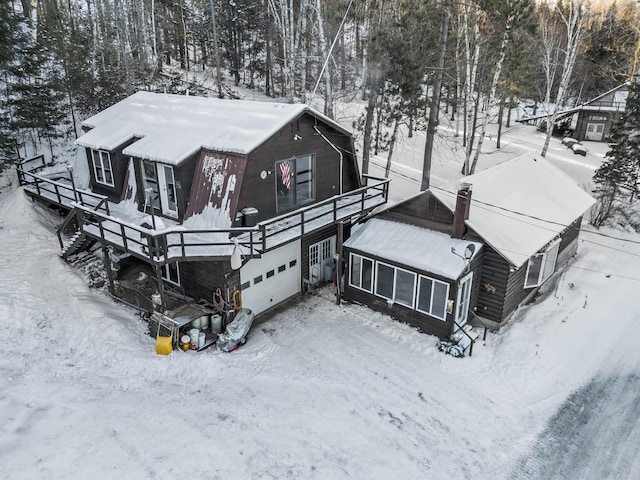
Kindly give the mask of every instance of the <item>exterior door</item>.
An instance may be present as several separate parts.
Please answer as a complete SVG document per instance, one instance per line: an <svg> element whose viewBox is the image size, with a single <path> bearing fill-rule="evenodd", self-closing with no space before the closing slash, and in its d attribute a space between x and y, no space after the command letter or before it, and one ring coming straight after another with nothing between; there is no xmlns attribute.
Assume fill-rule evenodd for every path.
<svg viewBox="0 0 640 480"><path fill-rule="evenodd" d="M142 170L143 182L146 198L150 197L150 203L155 210L160 210L163 215L176 218L178 217L175 182L173 167L167 165L159 164L146 160L142 160ZM149 189L150 193L145 192Z"/></svg>
<svg viewBox="0 0 640 480"><path fill-rule="evenodd" d="M323 240L309 247L309 279L311 284L315 284L324 279L324 266L327 261L332 259L335 253L336 236L331 237Z"/></svg>
<svg viewBox="0 0 640 480"><path fill-rule="evenodd" d="M471 292L473 273L470 273L459 282L458 289L456 307L456 322L461 326L467 323Z"/></svg>
<svg viewBox="0 0 640 480"><path fill-rule="evenodd" d="M602 141L604 133L604 129L605 125L602 123L588 123L585 135L585 139L591 141Z"/></svg>
<svg viewBox="0 0 640 480"><path fill-rule="evenodd" d="M145 212L147 207L155 209L160 209L160 199L158 183L158 177L154 163L147 160L141 160L141 166L143 185L145 196L145 201L150 203L149 204L145 203Z"/></svg>
<svg viewBox="0 0 640 480"><path fill-rule="evenodd" d="M176 197L175 181L173 167L166 165L158 164L158 183L159 185L162 213L167 216L174 217L178 217L178 211Z"/></svg>

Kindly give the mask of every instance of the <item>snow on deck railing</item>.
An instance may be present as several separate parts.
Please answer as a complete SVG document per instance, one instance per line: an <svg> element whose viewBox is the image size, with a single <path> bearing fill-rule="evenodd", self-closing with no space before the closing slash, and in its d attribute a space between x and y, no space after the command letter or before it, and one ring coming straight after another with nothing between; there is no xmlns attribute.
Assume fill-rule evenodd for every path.
<svg viewBox="0 0 640 480"><path fill-rule="evenodd" d="M45 158L43 154L39 154L22 160L17 164L17 168L28 172L33 173L38 171L46 167L47 165Z"/></svg>
<svg viewBox="0 0 640 480"><path fill-rule="evenodd" d="M64 181L48 178L17 167L16 168L20 185L34 194L41 198L68 208L72 208L74 203L79 203L83 205L88 206L95 210L99 210L109 214L108 197L88 191L75 188L71 183L68 184Z"/></svg>
<svg viewBox="0 0 640 480"><path fill-rule="evenodd" d="M383 180L375 185L364 187L262 222L254 227L242 227L207 229L189 229L179 226L158 230L149 229L91 209L85 206L75 205L77 214L81 216L78 223L86 234L154 264L163 264L180 260L204 260L214 258L230 258L237 241L244 256L253 257L260 256L264 251L327 225L362 213L386 202L388 195L388 180Z"/></svg>

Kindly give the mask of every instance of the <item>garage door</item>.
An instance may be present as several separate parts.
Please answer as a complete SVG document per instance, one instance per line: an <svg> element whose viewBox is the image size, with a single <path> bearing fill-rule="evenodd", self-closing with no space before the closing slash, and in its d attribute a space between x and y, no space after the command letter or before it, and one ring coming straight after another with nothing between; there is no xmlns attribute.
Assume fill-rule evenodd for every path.
<svg viewBox="0 0 640 480"><path fill-rule="evenodd" d="M301 245L299 240L266 253L260 258L250 260L241 268L240 272L243 307L251 309L254 313L258 314L300 292L301 277L300 258Z"/></svg>

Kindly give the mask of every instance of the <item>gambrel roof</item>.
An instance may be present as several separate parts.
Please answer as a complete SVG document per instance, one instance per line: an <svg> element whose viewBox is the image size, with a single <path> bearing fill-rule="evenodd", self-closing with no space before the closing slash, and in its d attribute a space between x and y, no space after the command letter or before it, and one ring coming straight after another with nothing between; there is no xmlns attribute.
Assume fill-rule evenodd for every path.
<svg viewBox="0 0 640 480"><path fill-rule="evenodd" d="M307 113L345 134L350 133L332 120L304 104L284 104L280 103L222 99L168 94L162 94L140 91L84 121L82 126L91 129L75 142L80 146L111 151L133 139L138 139L123 150L123 154L149 160L176 165L193 155L203 148L215 151L242 154L248 154L289 123Z"/></svg>

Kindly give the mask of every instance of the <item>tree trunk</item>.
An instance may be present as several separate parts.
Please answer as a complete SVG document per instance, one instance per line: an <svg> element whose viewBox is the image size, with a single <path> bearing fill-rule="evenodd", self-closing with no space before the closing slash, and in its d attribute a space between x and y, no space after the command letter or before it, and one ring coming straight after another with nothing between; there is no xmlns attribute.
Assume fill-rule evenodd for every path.
<svg viewBox="0 0 640 480"><path fill-rule="evenodd" d="M213 41L212 50L215 70L216 72L216 84L218 92L218 97L223 99L224 95L222 85L221 74L220 59L217 28L217 23L214 4L213 5L213 0L209 0L210 13L211 17L212 27L212 43Z"/></svg>
<svg viewBox="0 0 640 480"><path fill-rule="evenodd" d="M377 100L377 88L372 85L368 90L368 101L366 111L364 130L363 141L362 175L367 175L369 172L369 165L370 155L373 118Z"/></svg>
<svg viewBox="0 0 640 480"><path fill-rule="evenodd" d="M390 140L390 144L389 149L385 171L385 178L387 179L389 178L392 161L393 154L399 128L401 116L399 114L395 120L392 135Z"/></svg>
<svg viewBox="0 0 640 480"><path fill-rule="evenodd" d="M566 52L560 84L558 90L554 107L551 115L547 117L547 133L544 146L541 152L541 156L545 157L547 152L550 141L557 116L561 106L565 101L575 62L578 48L581 37L581 33L584 16L582 5L579 0L572 0L569 4L569 13L566 18L561 12L562 18L567 30L567 41Z"/></svg>
<svg viewBox="0 0 640 480"><path fill-rule="evenodd" d="M496 148L499 149L501 148L501 137L502 131L503 119L505 100L505 95L503 94L501 98L499 106L498 119L498 128L496 144Z"/></svg>
<svg viewBox="0 0 640 480"><path fill-rule="evenodd" d="M478 143L470 170L470 174L474 173L480 155L481 149L491 114L492 105L495 99L498 83L501 77L501 73L505 58L507 49L510 39L510 34L515 15L514 13L511 13L507 20L500 50L500 55L495 69L487 104L480 133L478 140Z"/></svg>
<svg viewBox="0 0 640 480"><path fill-rule="evenodd" d="M427 129L427 133L423 159L423 170L421 184L421 191L425 191L429 188L433 146L435 133L438 120L438 114L446 51L449 23L449 1L445 1L443 5L443 16L438 48L437 68L433 85L432 100L430 105Z"/></svg>
<svg viewBox="0 0 640 480"><path fill-rule="evenodd" d="M265 42L266 57L265 76L265 94L268 96L272 96L272 92L271 85L273 70L271 50L271 21L269 11L269 0L265 0L265 11L266 21Z"/></svg>

